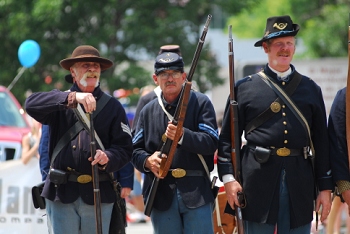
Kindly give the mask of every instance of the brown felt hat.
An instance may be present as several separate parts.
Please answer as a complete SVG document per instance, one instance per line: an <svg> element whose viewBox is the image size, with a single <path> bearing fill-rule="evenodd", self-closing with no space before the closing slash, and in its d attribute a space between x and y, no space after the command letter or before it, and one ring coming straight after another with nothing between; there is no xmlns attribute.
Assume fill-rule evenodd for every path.
<svg viewBox="0 0 350 234"><path fill-rule="evenodd" d="M109 68L113 65L112 61L106 58L100 57L100 54L98 50L92 46L88 45L81 45L74 49L74 50L70 58L67 58L60 61L60 63L61 67L67 70L70 70L70 67L74 65L77 62L83 62L81 61L88 62L96 62L100 63L101 67L101 71L103 71Z"/></svg>
<svg viewBox="0 0 350 234"><path fill-rule="evenodd" d="M265 32L263 38L255 43L254 46L257 47L262 46L263 42L273 38L283 37L290 36L295 36L298 32L300 28L298 24L294 24L292 20L289 15L285 15L283 16L276 16L268 18L267 20Z"/></svg>

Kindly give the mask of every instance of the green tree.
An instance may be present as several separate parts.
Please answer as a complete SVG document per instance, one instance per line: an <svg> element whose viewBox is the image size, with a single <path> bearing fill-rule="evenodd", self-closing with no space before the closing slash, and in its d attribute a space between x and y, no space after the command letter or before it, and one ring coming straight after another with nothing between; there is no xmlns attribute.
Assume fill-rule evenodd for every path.
<svg viewBox="0 0 350 234"><path fill-rule="evenodd" d="M347 41L350 0L279 0L281 1L268 0L256 1L258 0L236 1L231 1L217 0L228 15L232 15L228 20L228 24L233 25L233 30L236 36L242 38L261 38L263 35L267 18L274 15L282 15L287 14L291 16L294 22L300 24L301 28L298 37L302 39L307 51L301 56L310 58L329 57L341 57L347 54L348 39Z"/></svg>
<svg viewBox="0 0 350 234"><path fill-rule="evenodd" d="M350 4L340 4L338 5L327 5L322 8L319 14L319 16L308 20L305 24L307 31L302 33L303 37L302 37L304 42L307 47L306 55L309 57L343 57L347 56L348 52L348 32L349 8Z"/></svg>
<svg viewBox="0 0 350 234"><path fill-rule="evenodd" d="M190 65L198 40L201 29L213 5L210 0L170 0L166 1L152 0L107 0L103 1L81 0L38 0L36 1L1 1L0 6L0 35L1 39L0 50L5 56L0 57L3 68L0 72L2 85L8 86L16 75L21 66L17 58L17 51L20 44L27 39L32 39L38 42L41 48L41 57L36 65L26 70L11 91L12 91L22 104L25 98L25 92L28 88L34 91L49 90L55 88L66 89L70 86L62 79L68 72L60 68L58 63L61 59L66 58L77 45L90 44L99 48L102 54L115 62L113 69L109 69L102 75L103 83L112 91L122 88L131 89L153 83L149 69L154 65L145 66L143 60L147 59L153 61L162 44L180 44L186 67ZM215 57L209 52L209 47L205 44L197 69L193 78L202 92L223 82L217 73L219 68ZM46 77L52 77L52 83L48 84L44 82Z"/></svg>

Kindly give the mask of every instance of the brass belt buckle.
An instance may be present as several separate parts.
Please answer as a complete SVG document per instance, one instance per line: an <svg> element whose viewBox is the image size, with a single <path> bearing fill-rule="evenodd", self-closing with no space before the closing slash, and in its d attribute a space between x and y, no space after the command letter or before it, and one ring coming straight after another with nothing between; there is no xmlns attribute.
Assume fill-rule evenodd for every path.
<svg viewBox="0 0 350 234"><path fill-rule="evenodd" d="M84 184L92 181L92 177L89 175L81 175L77 177L77 182L80 183Z"/></svg>
<svg viewBox="0 0 350 234"><path fill-rule="evenodd" d="M276 152L278 156L283 156L281 157L288 156L290 155L290 149L289 149L285 147L283 148L279 148Z"/></svg>
<svg viewBox="0 0 350 234"><path fill-rule="evenodd" d="M173 177L177 178L181 178L185 176L186 175L186 171L184 169L178 168L173 170L172 169L172 173L171 171Z"/></svg>

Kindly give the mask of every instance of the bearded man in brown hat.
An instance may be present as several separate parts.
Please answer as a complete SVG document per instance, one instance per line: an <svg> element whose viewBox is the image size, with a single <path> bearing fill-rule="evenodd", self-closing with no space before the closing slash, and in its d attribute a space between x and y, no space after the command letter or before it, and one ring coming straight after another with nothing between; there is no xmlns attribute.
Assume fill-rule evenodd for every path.
<svg viewBox="0 0 350 234"><path fill-rule="evenodd" d="M333 187L329 155L325 107L320 87L311 79L298 73L291 63L295 50L295 37L299 30L299 25L293 23L288 15L271 17L267 19L265 33L262 39L255 43L256 47L262 47L268 58L268 62L261 72L253 74L238 81L236 85L236 98L238 105L238 115L240 135L244 132L247 143L241 148L240 185L234 177L234 170L231 159L231 142L229 100L226 106L219 142L218 153L218 169L220 178L224 183L229 205L234 209L234 204L240 206L237 196L238 192L244 192L246 205L242 210L245 233L273 234L276 228L278 233L292 233L309 234L314 210L321 211L321 222L326 219L331 208L331 191Z"/></svg>
<svg viewBox="0 0 350 234"><path fill-rule="evenodd" d="M49 151L50 159L50 172L47 177L42 195L45 199L50 233L96 233L96 228L94 205L94 190L92 182L92 166L98 166L100 195L101 201L102 233L108 233L113 206L116 196L110 179L109 174L120 169L130 161L132 153L132 146L131 133L124 109L119 101L104 93L99 86L101 72L111 67L114 63L108 59L101 57L99 51L91 46L83 45L77 47L69 58L60 61L61 67L71 72L65 77L67 82L74 83L68 92L55 90L48 92L38 92L31 95L26 101L26 109L29 115L43 124L49 125L50 131ZM94 122L96 134L102 143L98 143L96 153L92 161L88 123L88 118L82 126L75 111L80 108L83 117L88 113L92 113L90 120Z"/></svg>

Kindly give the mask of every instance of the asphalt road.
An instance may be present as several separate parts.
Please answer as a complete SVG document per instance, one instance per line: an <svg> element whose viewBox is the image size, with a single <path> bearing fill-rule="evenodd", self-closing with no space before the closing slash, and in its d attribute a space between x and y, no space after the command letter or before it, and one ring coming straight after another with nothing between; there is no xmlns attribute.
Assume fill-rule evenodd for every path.
<svg viewBox="0 0 350 234"><path fill-rule="evenodd" d="M152 226L151 221L146 222L148 223L128 223L128 225L126 229L126 233L129 234L153 234L153 230Z"/></svg>

